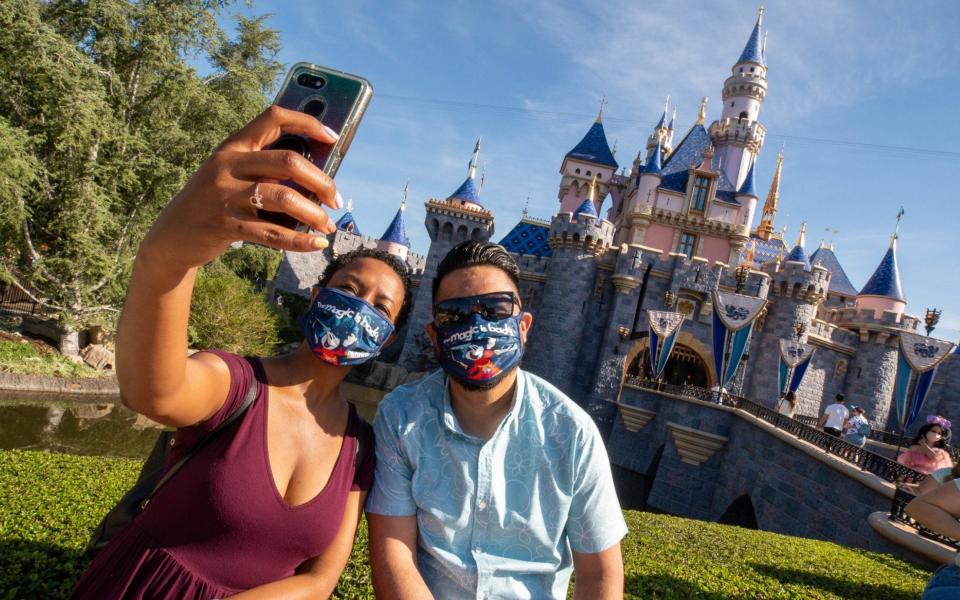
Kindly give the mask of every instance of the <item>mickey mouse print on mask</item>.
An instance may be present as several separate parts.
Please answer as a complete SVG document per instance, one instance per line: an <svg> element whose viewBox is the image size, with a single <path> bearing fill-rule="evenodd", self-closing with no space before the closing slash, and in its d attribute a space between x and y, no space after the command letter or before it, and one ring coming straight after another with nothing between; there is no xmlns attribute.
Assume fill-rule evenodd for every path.
<svg viewBox="0 0 960 600"><path fill-rule="evenodd" d="M303 330L308 344L315 355L323 361L336 366L352 366L361 364L377 356L395 329L389 320L363 299L333 288L321 288L302 320Z"/></svg>

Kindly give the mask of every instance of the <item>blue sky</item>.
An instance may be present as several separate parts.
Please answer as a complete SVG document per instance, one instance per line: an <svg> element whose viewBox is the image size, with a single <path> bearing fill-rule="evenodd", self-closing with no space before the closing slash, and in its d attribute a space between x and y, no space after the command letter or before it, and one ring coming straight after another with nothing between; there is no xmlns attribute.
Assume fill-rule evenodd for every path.
<svg viewBox="0 0 960 600"><path fill-rule="evenodd" d="M560 162L593 122L602 95L607 97L604 126L621 164L629 165L657 120L667 93L678 107L678 137L694 122L700 97L709 96L708 123L718 116L721 86L748 37L756 16L757 4L728 0L572 3L547 0L466 2L305 2L256 0L247 12L272 14L269 24L281 32L281 59L286 65L305 60L366 76L374 85L374 98L336 182L345 198L354 198L354 213L362 232L380 236L398 206L405 182L411 182L406 223L414 251L425 253L430 242L423 224L425 199L447 197L463 181L475 139L483 135L481 162L487 172L481 200L496 216L496 242L517 222L529 195L529 214L546 219L556 212ZM861 288L885 253L899 207L906 211L897 248L909 313L921 316L927 306L944 309L936 337L960 339L960 265L955 264L960 220L958 173L960 128L956 116L960 85L960 3L949 1L767 1L769 93L759 117L769 132L756 171L764 197L782 144L785 155L778 226L789 225L787 237L792 246L802 220L808 221L808 250L829 239L854 285Z"/></svg>

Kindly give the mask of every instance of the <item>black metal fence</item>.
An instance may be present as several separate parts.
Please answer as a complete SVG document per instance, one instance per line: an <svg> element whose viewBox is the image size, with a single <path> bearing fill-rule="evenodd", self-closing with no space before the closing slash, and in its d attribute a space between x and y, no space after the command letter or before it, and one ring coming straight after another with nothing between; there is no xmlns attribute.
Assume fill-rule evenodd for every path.
<svg viewBox="0 0 960 600"><path fill-rule="evenodd" d="M12 312L32 315L40 313L42 309L40 305L33 301L29 296L16 286L0 281L0 311Z"/></svg>
<svg viewBox="0 0 960 600"><path fill-rule="evenodd" d="M872 473L885 480L894 483L902 482L917 483L926 476L895 461L845 441L797 419L787 417L772 409L740 396L687 385L673 385L635 377L626 379L626 384L646 389L688 397L707 402L713 402L740 409L789 433L859 467L863 470Z"/></svg>
<svg viewBox="0 0 960 600"><path fill-rule="evenodd" d="M903 489L897 488L893 500L890 513L890 519L906 525L918 531L921 535L960 550L960 541L941 535L921 525L906 514L905 509L906 505L916 497Z"/></svg>

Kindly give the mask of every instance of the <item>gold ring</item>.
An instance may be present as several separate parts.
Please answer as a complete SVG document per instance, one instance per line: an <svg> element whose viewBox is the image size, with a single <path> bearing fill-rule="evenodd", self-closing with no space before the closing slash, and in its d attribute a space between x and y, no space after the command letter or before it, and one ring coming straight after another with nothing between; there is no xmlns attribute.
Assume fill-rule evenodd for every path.
<svg viewBox="0 0 960 600"><path fill-rule="evenodd" d="M264 209L263 201L262 203L263 197L259 191L259 183L254 185L253 193L250 198L251 205L257 209Z"/></svg>

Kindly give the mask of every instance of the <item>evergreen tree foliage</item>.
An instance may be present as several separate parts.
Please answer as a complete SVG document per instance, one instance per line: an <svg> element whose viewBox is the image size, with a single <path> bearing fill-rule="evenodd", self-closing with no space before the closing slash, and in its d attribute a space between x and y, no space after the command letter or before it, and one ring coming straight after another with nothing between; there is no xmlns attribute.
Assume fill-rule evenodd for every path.
<svg viewBox="0 0 960 600"><path fill-rule="evenodd" d="M3 0L0 15L0 277L27 292L64 324L75 327L112 322L121 304L136 248L158 213L222 139L258 114L266 105L283 67L276 59L280 44L277 32L266 27L264 18L235 17L236 33L231 37L217 24L228 3L216 0ZM203 75L193 66L207 62Z"/></svg>

